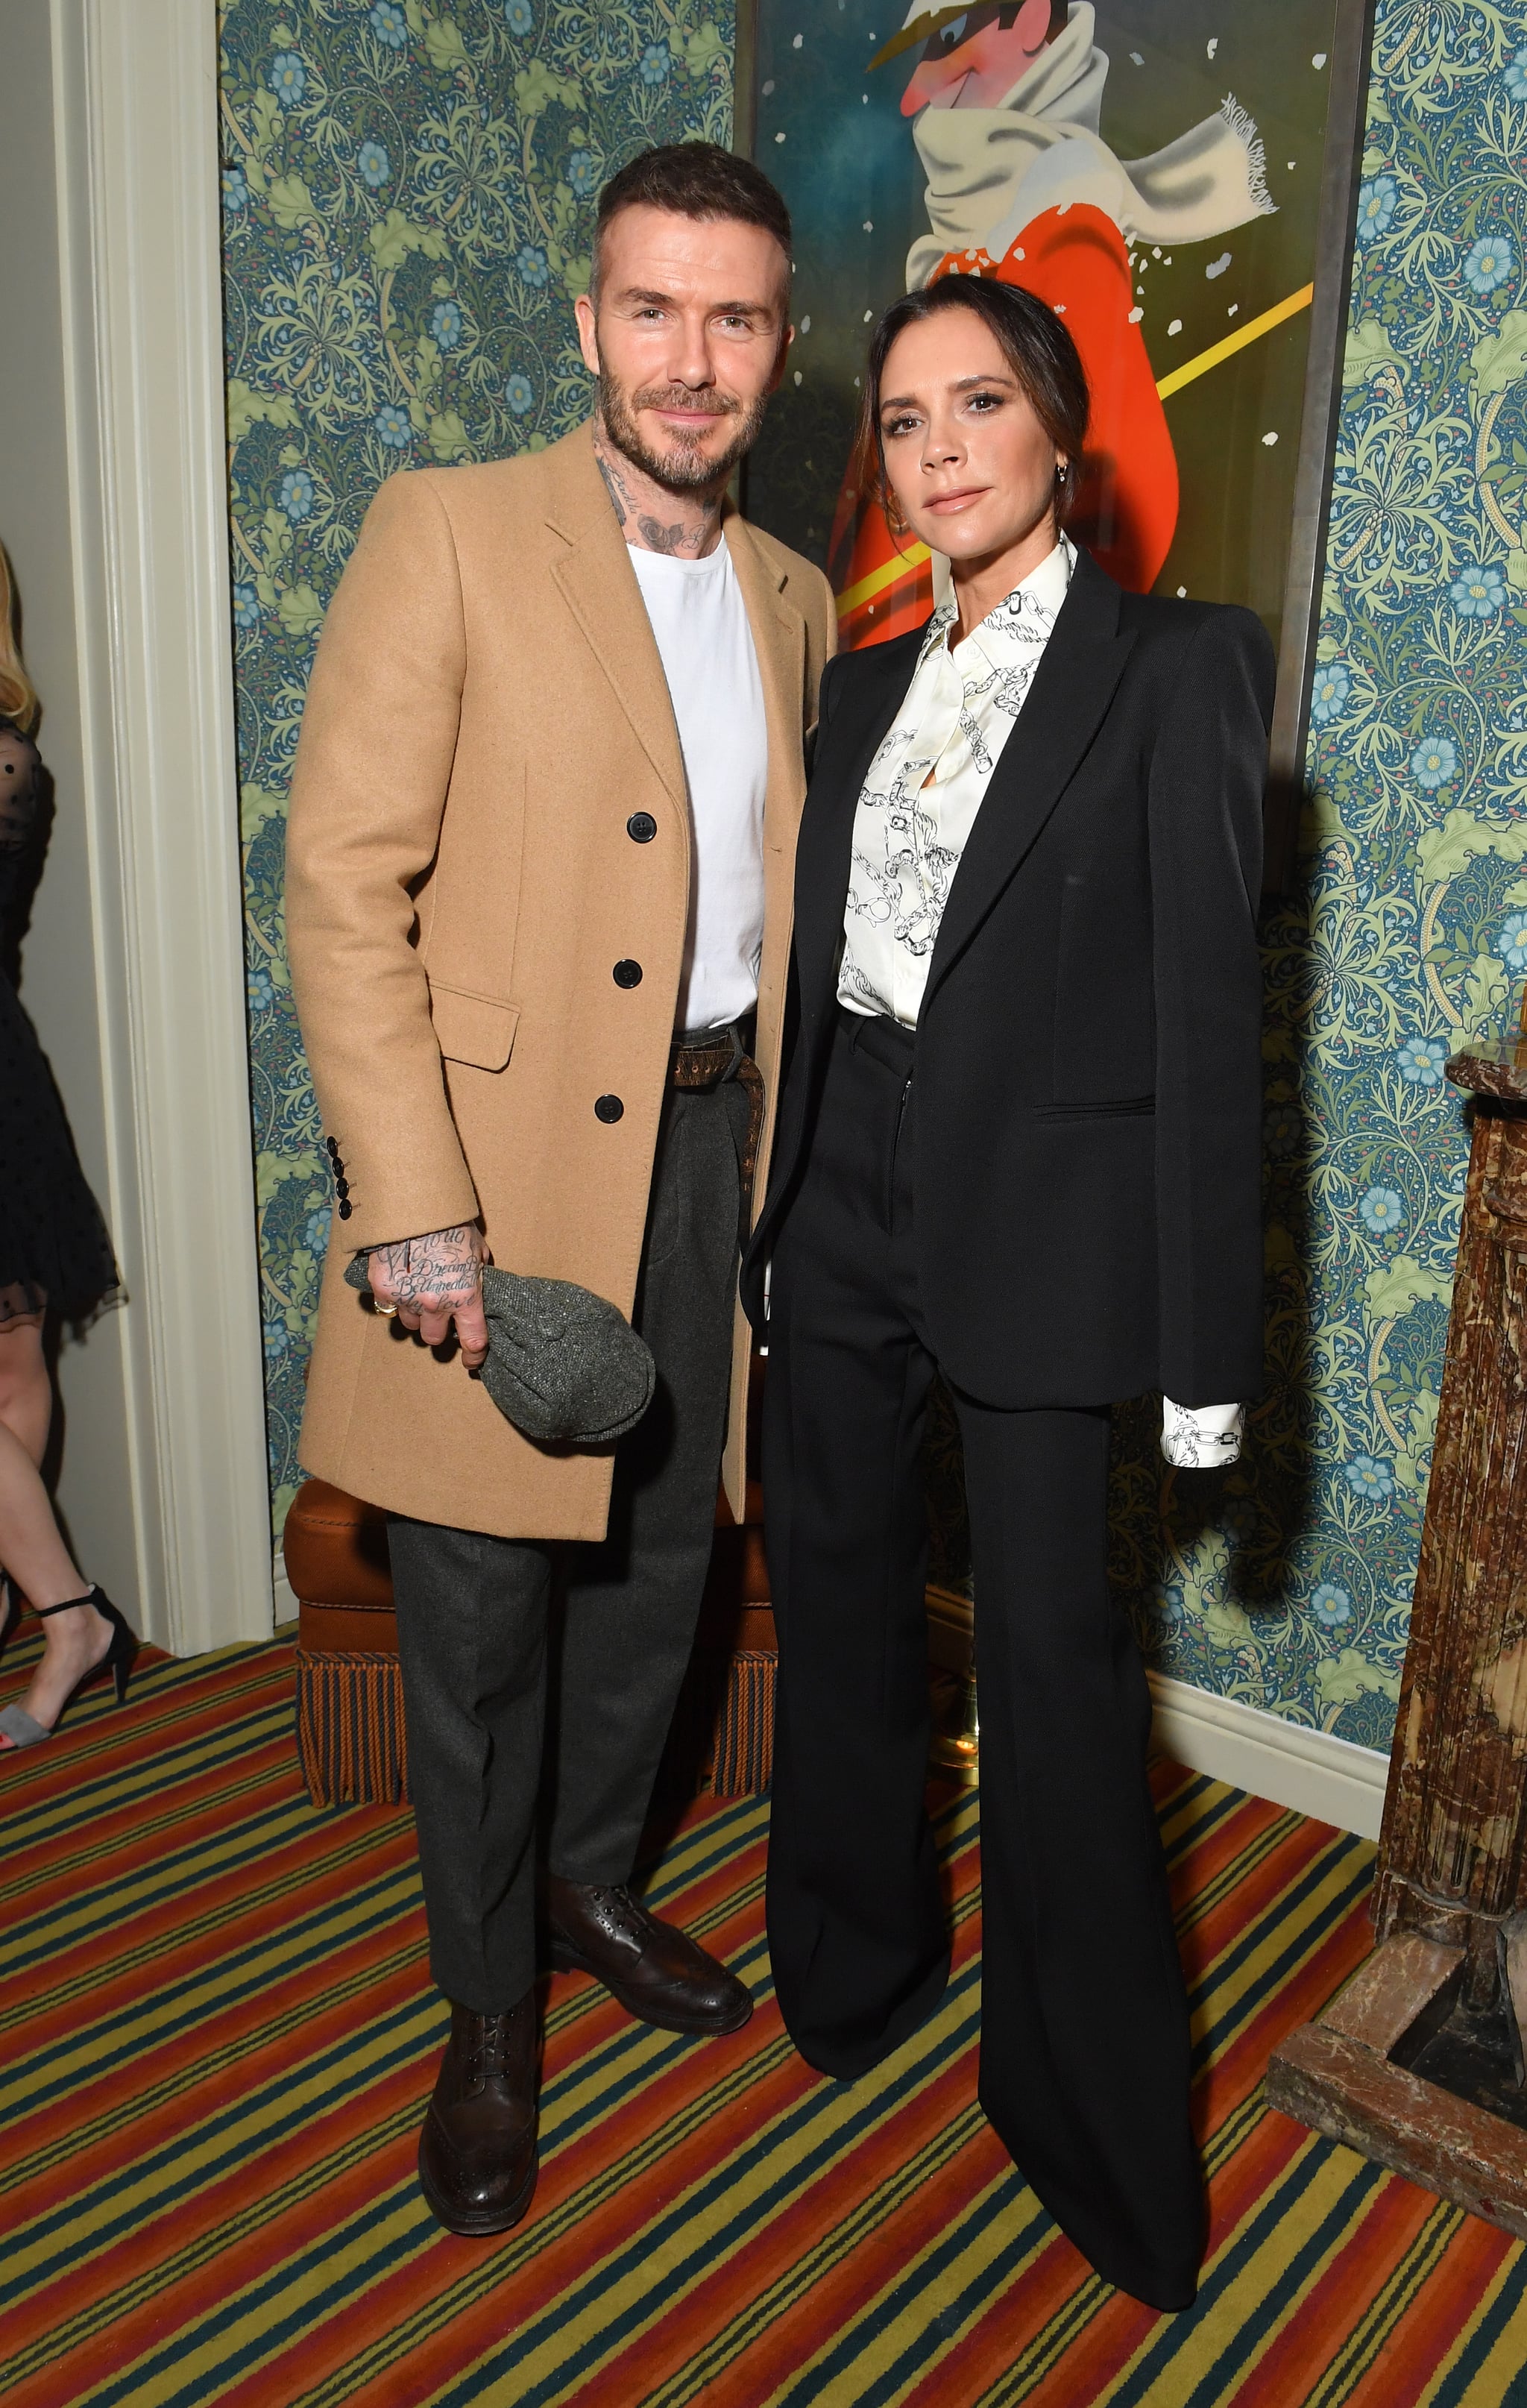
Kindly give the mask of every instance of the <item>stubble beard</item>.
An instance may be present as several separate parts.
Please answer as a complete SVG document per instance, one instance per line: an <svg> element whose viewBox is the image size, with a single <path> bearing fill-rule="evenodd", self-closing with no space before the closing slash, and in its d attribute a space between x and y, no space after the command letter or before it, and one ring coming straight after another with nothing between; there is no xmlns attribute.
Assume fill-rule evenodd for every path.
<svg viewBox="0 0 1527 2408"><path fill-rule="evenodd" d="M597 376L597 403L602 428L611 446L646 476L678 499L721 493L733 471L755 443L766 411L768 395L763 394L748 406L713 394L703 401L680 388L660 386L640 388L632 394L602 366ZM702 452L703 436L676 437L670 449L660 452L648 443L640 431L638 413L643 409L665 405L692 408L702 405L717 418L727 417L735 422L732 438L719 457Z"/></svg>

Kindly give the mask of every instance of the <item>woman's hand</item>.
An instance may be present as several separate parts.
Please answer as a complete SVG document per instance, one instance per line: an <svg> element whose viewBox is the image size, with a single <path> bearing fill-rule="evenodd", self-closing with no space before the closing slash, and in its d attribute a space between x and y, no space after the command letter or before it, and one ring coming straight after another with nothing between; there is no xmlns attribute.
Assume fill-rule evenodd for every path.
<svg viewBox="0 0 1527 2408"><path fill-rule="evenodd" d="M453 1322L464 1364L470 1370L479 1367L488 1354L488 1335L481 1297L481 1270L487 1255L485 1241L476 1225L460 1225L372 1249L367 1263L372 1294L378 1310L394 1312L401 1324L433 1348L447 1342Z"/></svg>

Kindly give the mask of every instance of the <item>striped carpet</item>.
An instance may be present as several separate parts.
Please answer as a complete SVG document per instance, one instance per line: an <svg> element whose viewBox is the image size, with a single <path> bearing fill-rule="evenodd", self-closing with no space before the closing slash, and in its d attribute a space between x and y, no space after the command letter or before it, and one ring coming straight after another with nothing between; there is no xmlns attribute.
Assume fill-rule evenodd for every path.
<svg viewBox="0 0 1527 2408"><path fill-rule="evenodd" d="M725 1953L753 1985L760 2013L735 2040L695 2045L634 2024L584 1979L555 1981L547 2036L541 2185L531 2222L486 2245L441 2235L414 2189L412 2152L443 2021L426 1980L409 1818L376 1810L315 1813L298 1784L292 1741L292 1654L284 1644L145 1668L127 1711L82 1699L54 1744L0 1766L5 1793L0 2386L7 2408L423 2408L492 2401L507 2408L1010 2408L1163 2402L1163 2408L1489 2408L1527 2400L1527 2283L1520 2246L1263 2109L1259 2086L1271 2041L1330 1997L1364 1951L1369 1846L1166 1765L1157 1782L1196 2011L1201 2125L1212 2178L1213 2246L1198 2307L1161 2319L1099 2284L1025 2190L974 2105L979 1933L977 1802L947 1796L937 1813L957 1924L956 1971L941 2014L873 2079L846 2088L818 2081L792 2054L774 2009L760 1914L766 1811L754 1800L691 1809L666 1845L649 1894ZM7 1656L0 1695L21 1687L32 1646Z"/></svg>

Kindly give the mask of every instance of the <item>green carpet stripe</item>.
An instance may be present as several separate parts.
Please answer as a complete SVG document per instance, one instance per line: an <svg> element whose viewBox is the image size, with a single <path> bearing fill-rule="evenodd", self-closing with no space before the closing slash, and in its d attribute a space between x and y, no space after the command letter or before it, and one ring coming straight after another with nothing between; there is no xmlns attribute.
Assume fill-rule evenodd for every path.
<svg viewBox="0 0 1527 2408"><path fill-rule="evenodd" d="M244 2037L187 2059L155 2084L129 2097L123 2097L100 2114L74 2126L7 2168L7 2180L12 2194L61 2163L83 2157L122 2131L203 2085L209 2084L250 2054L251 2041ZM300 2033L344 2004L364 2001L371 1993L416 1961L418 1950L412 1945L379 1958L262 2022L254 2044L264 2050ZM294 2080L293 2067L284 2064L269 2088L277 2096ZM353 2028L351 2044L363 2043L370 2023ZM203 2119L193 2128L198 2134L211 2128ZM175 2144L185 2147L183 2134ZM442 2009L436 2015L443 2030Z"/></svg>
<svg viewBox="0 0 1527 2408"><path fill-rule="evenodd" d="M0 2315L37 2329L0 2384L64 2408L568 2408L593 2390L616 2408L699 2408L722 2392L747 2408L1013 2408L1041 2390L1068 2408L1232 2408L1319 2335L1298 2397L1276 2408L1342 2408L1357 2389L1400 2379L1428 2408L1500 2408L1521 2386L1527 2252L1508 2246L1489 2286L1446 2328L1447 2273L1471 2229L1441 2204L1421 2219L1374 2215L1392 2177L1317 2138L1274 2136L1260 2091L1227 2098L1204 2154L1222 2201L1228 2182L1251 2191L1187 2316L1118 2323L1114 2294L1048 2258L1055 2229L986 2132L973 2091L980 1997L978 1794L935 1793L935 1830L962 1960L936 2015L874 2075L852 2086L810 2079L786 2038L694 2056L690 2042L631 2022L592 1985L557 1981L549 2015L542 2195L527 2223L481 2251L446 2244L417 2191L410 2159L445 2009L426 1985L410 1817L382 1810L314 1812L293 1752L291 1642L146 1667L120 1713L105 1693L86 1697L43 1759L9 1768L0 2024L0 2153L11 2200L34 2210L0 2261ZM1374 1851L1201 1776L1153 1774L1180 1928L1213 1951L1193 1975L1195 2079L1228 2057L1235 2092L1320 1950L1351 1954ZM721 1945L767 2013L773 1993L762 1911L766 1799L676 1809L647 1898ZM1043 2325L1015 2344L1008 2300L1033 2274ZM11 1651L3 1694L20 1694L36 1644ZM1341 2253L1360 2235L1362 2284L1342 2299ZM1068 2388L1067 2366L1086 2350L1094 2379Z"/></svg>
<svg viewBox="0 0 1527 2408"><path fill-rule="evenodd" d="M1449 2202L1438 2201L1370 2302L1360 2321L1349 2333L1302 2408L1338 2408L1384 2351L1393 2329L1445 2258L1449 2244L1464 2226L1464 2210Z"/></svg>
<svg viewBox="0 0 1527 2408"><path fill-rule="evenodd" d="M153 2035L163 2041L194 2025L198 2017L252 1997L305 1962L322 1935L326 1948L345 1945L401 1914L414 1912L419 1904L418 1872L413 1866L381 1875L334 1906L321 1907L291 1925L275 1924L270 1934L164 1992L148 1992L136 2009L79 2028L67 2055L55 2044L8 2065L0 2078L0 2113L4 2113L13 2086L24 2086L34 2105L67 2086L89 2068L93 2044L96 2055ZM46 2018L66 2027L70 2020L64 2011L125 1973L153 1965L166 1953L164 1941L148 1941L97 1971L93 1979L85 1973L18 2009L4 2023ZM252 1907L260 1913L301 1893L302 1878L296 1870L253 1895ZM176 1941L208 1937L229 1918L216 1906L198 1916ZM327 1870L335 1870L368 1854L363 1838L336 1856ZM242 1912L234 1920L240 1925L256 1918Z"/></svg>
<svg viewBox="0 0 1527 2408"><path fill-rule="evenodd" d="M967 2207L886 2290L871 2311L845 2329L806 2369L775 2394L771 2408L804 2408L804 2403L832 2397L851 2381L855 2408L887 2408L954 2345L995 2288L1012 2283L1055 2236L1053 2222L1024 2189L1015 2172L1003 2175ZM914 2333L888 2366L871 2377L860 2363L866 2344L872 2345L883 2327L905 2319L930 2290L934 2293ZM993 2191L1021 2198L1016 2227L990 2249ZM988 2242L990 2254L963 2289L947 2296L976 2235Z"/></svg>
<svg viewBox="0 0 1527 2408"><path fill-rule="evenodd" d="M1277 2326L1323 2262L1344 2238L1381 2175L1378 2167L1353 2157L1334 2206L1292 2252L1279 2275L1261 2295L1255 2315L1235 2320L1209 2373L1182 2398L1181 2408L1214 2408L1228 2397L1224 2379L1243 2373L1253 2346ZM1305 2186L1301 2171L1314 2143L1300 2152L1277 2183L1262 2198L1255 2212L1224 2246L1206 2271L1195 2313L1202 2320L1217 2306L1285 2224ZM1176 2354L1175 2319L1163 2319L1151 2342L1140 2352L1126 2379L1108 2394L1108 2408L1137 2408L1150 2398L1150 2387Z"/></svg>
<svg viewBox="0 0 1527 2408"><path fill-rule="evenodd" d="M947 2026L941 2044L894 2073L895 2058L880 2068L879 2089L865 2099L854 2085L852 2103L820 2086L773 2127L722 2161L669 2210L604 2260L596 2274L559 2301L549 2319L556 2361L527 2386L501 2348L478 2362L469 2374L433 2395L428 2408L458 2408L482 2393L464 2388L465 2381L490 2385L516 2372L515 2408L557 2408L569 2383L582 2380L637 2338L641 2330L735 2252L745 2250L762 2221L792 2204L845 2149L869 2135L926 2082L930 2066L970 2045L979 2002L963 1995L958 2022L944 2008L926 2031ZM638 2300L611 2318L607 2300L592 2315L600 2292L614 2289L687 2226L695 2227L681 2272L670 2276L661 2300ZM538 2330L535 2324L516 2333L511 2349L528 2356ZM756 2172L764 2181L761 2194L749 2195L749 2177ZM825 2121L829 2128L821 2137L813 2137L811 2127ZM976 1986L963 1978L962 1993Z"/></svg>
<svg viewBox="0 0 1527 2408"><path fill-rule="evenodd" d="M777 2150L792 2148L799 2130L818 2117L846 2112L838 2086L818 2086L800 2105L786 2112L764 2135L747 2143L743 2157L763 2162ZM479 2294L476 2278L470 2278L470 2297L464 2297L458 2286L448 2300L431 2301L393 2338L401 2354L418 2347L455 2312ZM937 2057L932 2071L940 2071L947 2058L967 2045L973 2007L967 1994L972 1986L968 1976L951 2003L940 2011ZM306 2395L300 2408L327 2408L348 2396L342 2389ZM793 2054L787 2040L768 2043L769 2071L789 2063ZM707 2227L701 2243L702 2272L708 2271L714 2256L719 2254L715 2228ZM378 2370L368 2362L364 2367L354 2363L345 2369L345 2380L358 2388L362 2379ZM892 2102L881 2101L872 2112L881 2117L901 2102L899 2096ZM653 2245L649 2228L640 2238L644 2250ZM729 2163L735 2167L739 2161L735 2156ZM522 2243L517 2255L527 2254ZM622 2172L621 2185L631 2178Z"/></svg>
<svg viewBox="0 0 1527 2408"><path fill-rule="evenodd" d="M934 2176L982 2129L985 2117L973 2100L912 2157L888 2173L838 2225L751 2300L664 2384L643 2396L642 2408L686 2408L738 2353L738 2346L773 2326L893 2214L924 2182Z"/></svg>
<svg viewBox="0 0 1527 2408"><path fill-rule="evenodd" d="M1243 2015L1267 2000L1363 1899L1370 1881L1372 1854L1370 1848L1352 1866L1341 1862L1350 1852L1339 1850L1334 1865L1319 1860L1292 1889L1283 1893L1271 1910L1220 1956L1210 1971L1189 1988L1190 2009L1195 2027L1201 2026L1214 1990L1229 1987L1231 1980L1265 1955L1259 1972L1249 1982ZM1220 2045L1210 2031L1201 2029L1192 2049L1195 2071L1209 2059L1211 2048ZM1280 1949L1271 1943L1268 1933L1280 1926L1287 1936ZM1316 1892L1328 1890L1324 1903L1315 1904Z"/></svg>
<svg viewBox="0 0 1527 2408"><path fill-rule="evenodd" d="M257 1768L241 1779L232 1778L226 1770L215 1792L207 1798L185 1797L170 1799L162 1814L141 1818L134 1831L134 1845L138 1848L152 1841L169 1839L197 1818L217 1810L220 1814L231 1804L267 1793L271 1784L268 1769ZM99 1863L99 1848L87 1830L74 1855L51 1853L29 1870L19 1872L8 1882L0 1882L0 1905L21 1899L54 1884L66 1885L74 1897L80 1896L79 1876L94 1874ZM231 1760L236 1764L240 1751Z"/></svg>
<svg viewBox="0 0 1527 2408"><path fill-rule="evenodd" d="M1185 1900L1177 1917L1177 1928L1181 1932L1195 1928L1218 1909L1256 1870L1286 1846L1297 1828L1297 1817L1282 1817L1257 1833L1240 1853L1222 1867L1219 1874L1201 1887L1195 1885L1192 1897Z"/></svg>
<svg viewBox="0 0 1527 2408"><path fill-rule="evenodd" d="M1491 2398L1476 2386L1476 2378L1483 2374L1485 2364L1514 2317L1521 2311L1524 2297L1520 2248L1514 2254L1518 2264L1506 2268L1439 2386L1427 2397L1427 2408L1514 2408L1527 2387L1520 2371L1514 2370L1510 2388Z"/></svg>
<svg viewBox="0 0 1527 2408"><path fill-rule="evenodd" d="M178 1898L189 1898L198 1889L224 1889L250 1867L263 1865L287 1846L307 1837L307 1818L302 1804L293 1799L282 1812L253 1816L206 1844L183 1848L168 1855L160 1865L116 1883L107 1882L72 1896L67 1913L51 1918L53 1946L50 1949L50 1917L41 1914L13 1927L7 1943L0 1947L0 1973L23 1973L59 1950L78 1948ZM333 1858L336 1865L366 1846L370 1835L359 1835ZM230 1904L240 1902L236 1887Z"/></svg>

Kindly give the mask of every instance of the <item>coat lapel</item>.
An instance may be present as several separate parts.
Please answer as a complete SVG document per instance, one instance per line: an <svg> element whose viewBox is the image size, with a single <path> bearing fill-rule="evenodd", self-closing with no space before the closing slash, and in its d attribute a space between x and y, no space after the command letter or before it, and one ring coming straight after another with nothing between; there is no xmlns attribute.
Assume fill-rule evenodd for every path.
<svg viewBox="0 0 1527 2408"><path fill-rule="evenodd" d="M999 758L955 874L931 962L924 1008L1038 838L1106 714L1135 640L1118 630L1120 589L1083 552L1078 553L1069 591L1027 697Z"/></svg>
<svg viewBox="0 0 1527 2408"><path fill-rule="evenodd" d="M786 579L758 546L746 522L728 507L723 517L724 535L752 633L764 695L768 742L767 785L764 818L764 844L775 853L792 853L805 794L803 746L806 633L805 616L789 595Z"/></svg>
<svg viewBox="0 0 1527 2408"><path fill-rule="evenodd" d="M552 566L552 576L660 780L687 819L687 789L678 730L660 656L625 542L594 457L591 429L585 426L558 448L558 488L547 522L569 546L564 558Z"/></svg>

